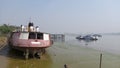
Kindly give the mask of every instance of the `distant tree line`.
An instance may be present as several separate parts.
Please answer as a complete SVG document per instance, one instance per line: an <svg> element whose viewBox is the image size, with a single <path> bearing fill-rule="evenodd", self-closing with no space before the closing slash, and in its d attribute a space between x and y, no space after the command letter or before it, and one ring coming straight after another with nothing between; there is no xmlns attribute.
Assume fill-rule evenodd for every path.
<svg viewBox="0 0 120 68"><path fill-rule="evenodd" d="M4 24L0 26L0 35L7 35L8 34L17 28L18 28L20 27L10 25Z"/></svg>

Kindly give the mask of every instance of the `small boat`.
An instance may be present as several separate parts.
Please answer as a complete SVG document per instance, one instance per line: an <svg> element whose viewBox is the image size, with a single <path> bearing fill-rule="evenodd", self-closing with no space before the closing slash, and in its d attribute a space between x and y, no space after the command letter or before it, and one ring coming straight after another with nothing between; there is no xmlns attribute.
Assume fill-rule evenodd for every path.
<svg viewBox="0 0 120 68"><path fill-rule="evenodd" d="M81 36L77 36L76 39L83 40L84 38L84 37L80 35Z"/></svg>
<svg viewBox="0 0 120 68"><path fill-rule="evenodd" d="M16 49L23 52L23 54L25 57L25 59L28 59L30 54L32 54L33 57L37 57L36 56L40 58L41 54L45 53L45 48L51 47L50 46L54 43L51 41L50 34L48 33L46 33L38 31L38 28L37 31L30 28L31 24L30 26L31 23L29 23L28 27L29 25L28 29L24 29L23 26L21 26L21 30L19 31L15 31L11 32L10 36L8 40L9 46L14 49Z"/></svg>
<svg viewBox="0 0 120 68"><path fill-rule="evenodd" d="M87 35L85 36L80 36L76 37L76 39L81 40L97 40L99 39L95 36L91 35Z"/></svg>
<svg viewBox="0 0 120 68"><path fill-rule="evenodd" d="M98 34L94 34L91 36L98 37L102 37L102 35Z"/></svg>

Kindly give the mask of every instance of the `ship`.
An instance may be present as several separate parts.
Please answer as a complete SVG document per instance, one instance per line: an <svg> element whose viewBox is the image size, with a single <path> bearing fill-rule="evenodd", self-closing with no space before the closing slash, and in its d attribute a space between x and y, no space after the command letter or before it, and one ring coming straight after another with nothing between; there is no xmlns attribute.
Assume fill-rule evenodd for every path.
<svg viewBox="0 0 120 68"><path fill-rule="evenodd" d="M76 37L76 39L81 40L93 40L91 41L95 40L98 40L98 37L101 37L101 35L95 34L93 35L89 35L81 36L81 35Z"/></svg>
<svg viewBox="0 0 120 68"><path fill-rule="evenodd" d="M49 47L53 44L53 42L50 37L50 33L41 32L39 31L39 27L37 26L38 27L34 27L33 23L29 22L28 27L23 27L25 26L21 25L20 30L16 30L10 33L10 35L8 39L8 43L11 48L14 49L21 51L22 51L25 59L29 59L29 55L32 55L34 59L35 56L36 57L40 58L42 54L43 54L47 51L45 49Z"/></svg>

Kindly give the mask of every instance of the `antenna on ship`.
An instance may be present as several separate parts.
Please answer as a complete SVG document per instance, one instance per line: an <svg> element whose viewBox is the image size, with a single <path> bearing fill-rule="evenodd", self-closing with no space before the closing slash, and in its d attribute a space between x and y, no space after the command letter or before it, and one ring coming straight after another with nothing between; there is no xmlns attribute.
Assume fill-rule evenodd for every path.
<svg viewBox="0 0 120 68"><path fill-rule="evenodd" d="M29 19L29 23L31 23L31 16Z"/></svg>

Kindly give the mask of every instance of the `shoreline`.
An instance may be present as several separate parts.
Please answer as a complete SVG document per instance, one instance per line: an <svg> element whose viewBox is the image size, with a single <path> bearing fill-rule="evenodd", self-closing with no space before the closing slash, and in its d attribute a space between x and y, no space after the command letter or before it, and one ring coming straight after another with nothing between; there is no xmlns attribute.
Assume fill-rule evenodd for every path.
<svg viewBox="0 0 120 68"><path fill-rule="evenodd" d="M1 36L0 39L0 51L7 43L7 37L5 37Z"/></svg>

